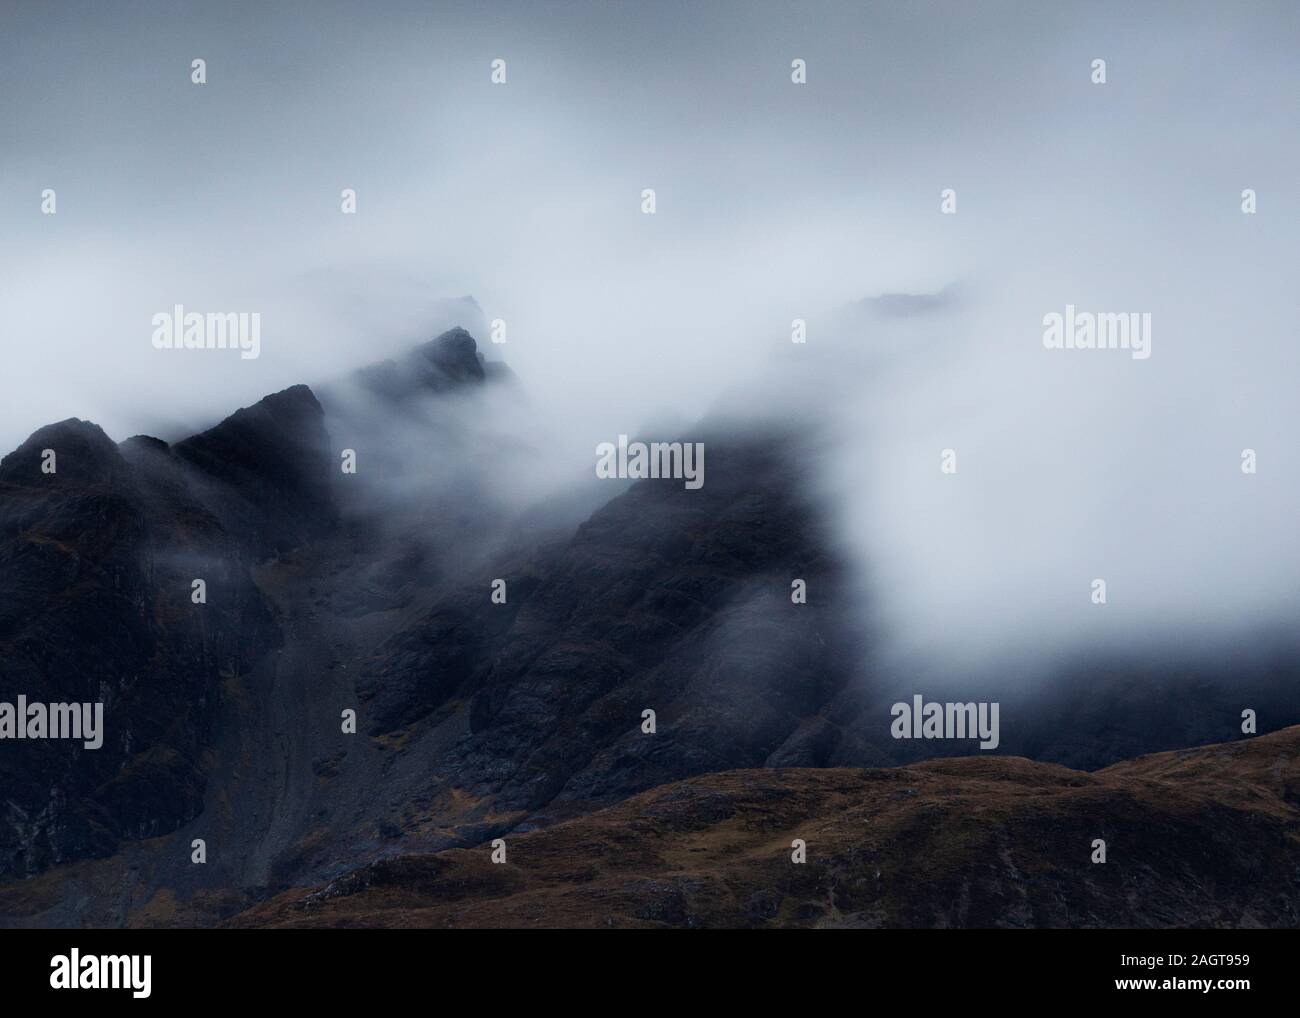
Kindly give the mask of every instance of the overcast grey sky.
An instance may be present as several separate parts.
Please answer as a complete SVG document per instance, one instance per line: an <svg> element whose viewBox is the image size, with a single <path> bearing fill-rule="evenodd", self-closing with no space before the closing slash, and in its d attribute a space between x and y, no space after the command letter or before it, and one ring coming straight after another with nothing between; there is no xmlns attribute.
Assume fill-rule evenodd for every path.
<svg viewBox="0 0 1300 1018"><path fill-rule="evenodd" d="M1300 557L1289 529L1296 488L1296 197L1299 6L1294 3L278 3L9 3L0 8L0 290L5 372L0 387L0 445L9 450L40 425L72 415L94 420L119 440L142 430L174 439L289 383L322 380L428 337L443 323L439 301L469 295L510 330L499 353L525 381L539 420L577 460L601 442L669 413L691 419L789 345L790 319L811 322L805 375L776 368L796 411L832 417L842 442L825 475L896 620L930 609L972 619L973 639L1023 610L1039 626L1073 607L1050 596L1061 572L1126 577L1128 621L1254 615L1292 605ZM1153 357L1043 350L1041 317L1065 306L1153 313ZM262 357L152 349L151 316L180 302L193 310L261 312ZM960 281L969 303L943 323L856 325L840 309L874 293L934 291ZM956 484L936 497L938 449L959 450ZM1237 460L1243 446L1259 448L1262 472L1243 490ZM1226 592L1216 606L1186 593L1211 580ZM1018 610L981 615L975 607L1011 595ZM358 215L340 215L340 189L357 189ZM957 215L939 213L941 189L957 191ZM1242 189L1257 190L1259 213L1241 214ZM657 214L641 214L641 189L656 189ZM790 82L792 59L807 60L807 85ZM207 84L190 83L192 59L207 60ZM40 213L44 188L57 190L57 215ZM1092 59L1107 60L1107 84L1090 82ZM493 59L507 61L507 84L490 82ZM917 332L931 332L927 355L909 353Z"/></svg>

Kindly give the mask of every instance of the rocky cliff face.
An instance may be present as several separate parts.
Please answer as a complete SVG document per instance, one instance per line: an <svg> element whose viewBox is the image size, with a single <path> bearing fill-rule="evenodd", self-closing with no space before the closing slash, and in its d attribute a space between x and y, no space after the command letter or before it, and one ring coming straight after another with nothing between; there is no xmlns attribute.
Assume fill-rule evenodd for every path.
<svg viewBox="0 0 1300 1018"><path fill-rule="evenodd" d="M202 755L223 681L245 672L278 641L269 610L250 580L246 547L190 492L186 471L163 442L135 438L118 447L93 424L72 420L42 429L0 464L0 656L4 663L3 699L50 703L101 702L104 706L104 744L89 751L78 741L6 741L0 749L0 875L24 875L70 859L111 854L122 839L148 837L170 830L202 809L204 782ZM194 579L207 583L208 604L191 603ZM42 472L46 449L54 452L53 472Z"/></svg>
<svg viewBox="0 0 1300 1018"><path fill-rule="evenodd" d="M500 564L508 595L504 604L493 604L485 581L439 600L426 615L385 641L364 661L358 688L372 735L432 724L463 710L468 732L434 764L448 780L505 813L528 813L551 806L564 812L610 801L677 777L740 766L759 766L796 750L802 728L846 683L851 670L843 620L836 614L838 574L815 510L793 494L794 444L777 436L704 438L712 459L707 485L695 492L670 479L639 483L592 515L568 541L534 556ZM813 593L805 606L791 603L791 583L802 578ZM644 710L654 710L658 732L652 739L642 731Z"/></svg>

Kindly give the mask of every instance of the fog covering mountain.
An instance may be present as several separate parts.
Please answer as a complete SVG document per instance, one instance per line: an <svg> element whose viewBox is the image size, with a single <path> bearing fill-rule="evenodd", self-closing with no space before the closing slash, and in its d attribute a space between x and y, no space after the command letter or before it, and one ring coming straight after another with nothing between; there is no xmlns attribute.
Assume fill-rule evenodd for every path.
<svg viewBox="0 0 1300 1018"><path fill-rule="evenodd" d="M132 2L0 4L0 333L0 674L0 700L104 703L105 744L0 740L0 922L23 924L411 921L374 901L435 911L471 883L475 921L522 913L534 892L557 921L689 924L938 923L1295 923L1293 754L1300 610L1295 312L1300 7L1291 0L1025 3L712 0L708 3L387 2ZM893 739L890 706L913 696L1000 704L1000 745ZM706 483L597 478L593 450L621 435L702 443ZM260 356L153 348L152 317L179 304L196 313L260 315ZM1044 349L1044 317L1066 311L1151 315L1151 354ZM1063 859L1098 827L1142 852L1083 882ZM824 828L828 852L785 881L790 824ZM911 910L913 850L941 857L931 897ZM526 853L483 877L481 850L499 835ZM618 858L572 860L575 842Z"/></svg>
<svg viewBox="0 0 1300 1018"><path fill-rule="evenodd" d="M737 377L766 373L770 349L785 350L785 375L736 410L744 421L794 402L827 429L816 473L873 628L907 674L1053 672L1062 654L1253 647L1256 627L1288 628L1296 612L1300 553L1292 518L1300 496L1294 389L1300 366L1294 321L1299 6L1289 0L1252 0L1230 13L1207 0L1085 4L743 0L599 4L391 0L381 16L349 0L265 4L138 0L126 10L96 4L5 4L0 15L0 154L0 282L6 362L0 385L0 448L13 449L40 425L72 417L94 420L116 439L140 432L178 442L267 393L337 378L461 323L482 341L486 321L507 323L506 354L526 385L532 413L498 430L544 434L557 480L589 471L592 447L670 414L693 426ZM179 302L196 311L261 313L261 358L153 350L150 316ZM1042 317L1065 309L1152 313L1152 358L1042 349ZM869 297L947 295L906 315L835 312ZM1110 584L1107 611L1092 611L1087 586L1098 576ZM959 473L945 478L935 467L942 449L955 449ZM475 294L474 321L439 299ZM807 346L789 344L794 318L809 322ZM1239 472L1244 448L1258 452L1258 475ZM39 212L45 188L58 192L58 214ZM193 59L207 60L207 84L190 82ZM343 188L356 190L357 214L341 214ZM508 83L492 84L491 61L507 62ZM807 83L791 82L792 60L806 61ZM658 195L653 217L640 212L645 188ZM1257 213L1242 214L1243 190L1257 193ZM955 215L940 212L943 190L955 191ZM1107 83L1092 83L1095 59L1107 61Z"/></svg>
<svg viewBox="0 0 1300 1018"><path fill-rule="evenodd" d="M677 480L599 480L590 468L561 471L530 403L529 381L484 358L471 332L457 327L387 362L271 395L200 433L171 444L141 435L116 444L96 425L75 419L44 427L0 462L0 648L7 692L47 701L103 700L108 724L102 750L49 741L8 742L0 759L0 912L10 924L214 923L288 887L318 886L379 858L470 846L581 817L667 783L740 768L879 767L929 756L979 753L970 742L900 742L890 737L890 703L912 697L1002 700L1000 756L1015 754L1089 770L1146 752L1238 739L1243 706L1258 711L1261 732L1296 723L1296 654L1286 629L1178 652L1155 644L1139 655L1108 643L1014 666L921 674L909 668L874 604L822 466L844 454L837 431L816 424L843 379L831 370L803 380L785 351L771 373L738 378L709 414L677 433L643 436L704 442L707 483L694 492ZM926 322L962 300L955 290L940 300L891 299L848 312ZM190 603L192 579L207 580L207 604ZM58 451L58 473L41 473L42 450ZM792 579L806 580L808 604L791 603ZM207 863L191 863L193 839L206 841ZM356 710L357 734L341 731L342 711ZM647 707L658 717L654 736L640 729ZM343 450L356 452L357 473L342 472ZM496 578L506 581L505 604L490 599Z"/></svg>

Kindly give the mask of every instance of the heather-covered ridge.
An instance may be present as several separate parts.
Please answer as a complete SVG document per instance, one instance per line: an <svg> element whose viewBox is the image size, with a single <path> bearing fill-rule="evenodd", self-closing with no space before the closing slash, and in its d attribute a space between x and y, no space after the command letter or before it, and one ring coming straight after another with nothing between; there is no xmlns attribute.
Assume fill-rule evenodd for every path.
<svg viewBox="0 0 1300 1018"><path fill-rule="evenodd" d="M1090 774L1019 758L963 757L891 769L763 769L716 773L668 784L587 816L506 839L506 863L493 863L491 845L386 859L309 892L296 888L232 919L233 926L543 927L1295 927L1300 918L1300 727L1252 739L1138 758ZM791 862L793 839L806 842L807 863ZM1107 861L1094 863L1094 839L1106 841Z"/></svg>

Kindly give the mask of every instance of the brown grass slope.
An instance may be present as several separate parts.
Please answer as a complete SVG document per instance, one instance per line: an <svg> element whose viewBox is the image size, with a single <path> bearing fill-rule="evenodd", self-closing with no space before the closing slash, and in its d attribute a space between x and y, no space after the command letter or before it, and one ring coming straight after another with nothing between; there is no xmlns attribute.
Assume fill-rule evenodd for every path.
<svg viewBox="0 0 1300 1018"><path fill-rule="evenodd" d="M288 891L230 920L234 926L497 927L1188 927L1293 926L1300 923L1300 726L1257 738L1142 757L1091 774L1010 757L962 757L895 769L772 769L723 772L667 784L580 819L507 838L507 863L492 864L490 846L396 857L361 868L314 892ZM806 841L807 863L791 862L791 841ZM1108 844L1105 864L1090 861L1096 837Z"/></svg>

